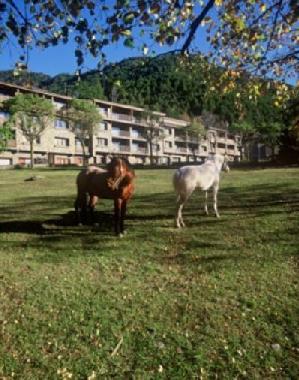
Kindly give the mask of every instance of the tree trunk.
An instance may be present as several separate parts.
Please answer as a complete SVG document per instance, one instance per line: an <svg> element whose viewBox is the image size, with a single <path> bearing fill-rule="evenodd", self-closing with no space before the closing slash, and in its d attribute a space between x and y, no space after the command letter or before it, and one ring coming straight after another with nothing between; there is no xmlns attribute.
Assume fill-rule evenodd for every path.
<svg viewBox="0 0 299 380"><path fill-rule="evenodd" d="M33 139L30 139L30 167L32 170L34 166L33 157Z"/></svg>
<svg viewBox="0 0 299 380"><path fill-rule="evenodd" d="M154 163L154 162L153 155L154 157L153 150L153 145L154 133L151 127L149 137L149 142L150 158L150 165L153 165Z"/></svg>
<svg viewBox="0 0 299 380"><path fill-rule="evenodd" d="M83 166L88 166L88 157L86 157L86 152L85 145L81 140L81 144L83 153Z"/></svg>
<svg viewBox="0 0 299 380"><path fill-rule="evenodd" d="M153 140L149 141L150 155L150 165L153 165L153 145L152 141Z"/></svg>

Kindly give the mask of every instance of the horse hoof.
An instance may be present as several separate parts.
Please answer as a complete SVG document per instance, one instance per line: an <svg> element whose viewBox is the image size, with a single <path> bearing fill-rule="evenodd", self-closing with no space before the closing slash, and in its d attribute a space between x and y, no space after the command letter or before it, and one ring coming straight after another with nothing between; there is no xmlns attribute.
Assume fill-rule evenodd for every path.
<svg viewBox="0 0 299 380"><path fill-rule="evenodd" d="M82 226L83 225L80 221L78 224L78 226Z"/></svg>
<svg viewBox="0 0 299 380"><path fill-rule="evenodd" d="M94 228L95 227L99 227L99 223L93 223Z"/></svg>
<svg viewBox="0 0 299 380"><path fill-rule="evenodd" d="M125 236L123 235L125 234L122 233L118 234L119 239L120 238L123 238Z"/></svg>

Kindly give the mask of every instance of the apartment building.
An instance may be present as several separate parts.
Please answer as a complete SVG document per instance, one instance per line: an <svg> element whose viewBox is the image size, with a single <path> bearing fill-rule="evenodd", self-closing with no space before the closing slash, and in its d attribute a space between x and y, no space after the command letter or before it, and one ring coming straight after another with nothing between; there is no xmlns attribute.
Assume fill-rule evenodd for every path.
<svg viewBox="0 0 299 380"><path fill-rule="evenodd" d="M157 131L154 138L148 139L148 130L154 126L149 121L144 119L144 109L137 107L101 100L93 99L102 117L91 142L92 154L88 162L97 164L106 163L112 155L120 155L128 158L131 164L150 164L150 151L156 164L166 164L190 162L201 162L209 153L217 153L226 154L230 160L240 160L240 141L238 136L230 133L224 128L217 127L207 128L206 137L201 139L188 136L186 129L187 123L183 120L171 118L163 113L155 112L160 121L154 125ZM34 153L34 163L42 165L83 165L83 152L81 144L74 134L68 127L67 123L57 117L48 126L35 144ZM17 128L14 132L13 139L9 141L5 151L0 152L0 166L28 165L30 161L29 143ZM58 110L70 101L71 97L48 92L37 88L31 88L0 82L0 102L19 93L32 93L51 100ZM0 111L0 125L9 115Z"/></svg>

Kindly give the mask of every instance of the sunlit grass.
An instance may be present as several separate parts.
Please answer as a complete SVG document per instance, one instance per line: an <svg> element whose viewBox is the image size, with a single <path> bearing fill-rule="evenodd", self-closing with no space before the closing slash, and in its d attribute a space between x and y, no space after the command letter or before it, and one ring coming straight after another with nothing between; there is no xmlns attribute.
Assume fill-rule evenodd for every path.
<svg viewBox="0 0 299 380"><path fill-rule="evenodd" d="M194 193L184 212L187 228L179 230L174 228L175 197L171 185L172 170L137 170L136 193L128 208L127 234L122 240L113 236L112 201L102 201L97 208L99 227L73 225L73 210L76 170L37 170L33 173L42 177L35 181L24 181L32 171L0 171L0 324L0 377L26 379L86 379L99 378L135 379L248 378L298 379L299 375L298 290L298 271L299 169L235 170L223 175L219 195L220 219L203 215L203 196L198 192Z"/></svg>

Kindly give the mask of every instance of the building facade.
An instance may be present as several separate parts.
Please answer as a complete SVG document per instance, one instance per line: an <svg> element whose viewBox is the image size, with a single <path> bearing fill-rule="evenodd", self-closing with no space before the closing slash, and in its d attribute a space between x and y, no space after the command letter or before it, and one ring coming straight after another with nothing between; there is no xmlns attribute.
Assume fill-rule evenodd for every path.
<svg viewBox="0 0 299 380"><path fill-rule="evenodd" d="M133 164L149 164L151 154L153 163L161 165L168 165L173 163L200 162L210 153L226 154L230 160L240 160L240 141L239 136L230 133L224 128L207 128L206 137L202 138L189 137L186 131L187 123L183 120L171 118L163 113L153 112L159 120L154 126L149 120L144 120L144 109L128 105L95 99L93 100L102 117L91 142L92 152L89 162L97 164L106 163L112 155L118 155L124 156ZM84 160L82 146L74 134L68 127L67 123L57 117L51 122L35 143L34 150L34 164L45 165L82 165ZM28 165L30 161L30 154L29 143L19 129L15 129L13 137L8 143L5 151L0 152L0 166ZM0 82L0 102L19 93L32 93L51 100L58 111L70 101L72 97L60 95L35 88L31 88ZM0 110L0 124L10 116ZM156 129L155 137L149 138L148 132L151 127Z"/></svg>

